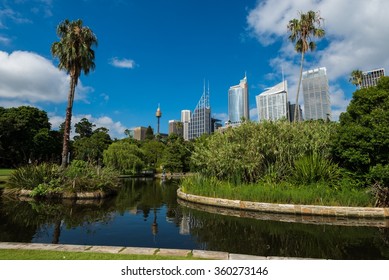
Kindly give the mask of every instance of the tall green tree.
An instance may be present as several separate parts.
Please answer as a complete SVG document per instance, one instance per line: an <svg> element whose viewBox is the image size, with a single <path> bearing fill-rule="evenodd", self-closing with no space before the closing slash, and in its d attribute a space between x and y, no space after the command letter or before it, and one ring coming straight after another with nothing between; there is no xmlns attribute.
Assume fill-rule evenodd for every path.
<svg viewBox="0 0 389 280"><path fill-rule="evenodd" d="M79 136L75 136L74 138L76 139L78 138L91 137L93 133L93 127L97 126L96 125L91 123L87 118L82 118L79 122L75 124L75 132L79 134Z"/></svg>
<svg viewBox="0 0 389 280"><path fill-rule="evenodd" d="M340 124L334 143L334 154L340 165L359 175L364 176L375 166L380 165L389 167L389 77L381 77L377 84L377 86L359 90L354 93L346 112L342 113L339 118Z"/></svg>
<svg viewBox="0 0 389 280"><path fill-rule="evenodd" d="M64 133L62 155L62 161L61 165L63 168L67 166L67 158L69 149L70 131L73 105L76 87L80 76L82 72L86 75L95 68L95 51L91 48L97 44L97 38L96 36L89 27L83 26L82 20L70 21L66 19L57 26L57 34L60 40L60 41L52 43L51 49L52 55L59 59L58 69L66 70L70 77L70 88L68 96L68 103L66 113Z"/></svg>
<svg viewBox="0 0 389 280"><path fill-rule="evenodd" d="M316 48L316 44L313 40L314 37L319 38L324 37L325 33L324 29L321 28L321 24L323 20L317 12L311 10L306 13L300 13L300 18L290 20L287 26L288 31L290 32L289 39L291 42L295 43L295 50L299 53L301 53L300 74L297 92L296 99L295 114L295 121L300 119L300 112L298 109L299 99L299 95L301 84L303 68L304 58L305 53L309 50L314 51Z"/></svg>
<svg viewBox="0 0 389 280"><path fill-rule="evenodd" d="M46 112L30 106L21 106L21 107L5 109L0 107L0 166L8 167L17 166L22 164L26 164L29 160L33 161L42 158L42 151L48 152L50 144L43 147L38 147L34 144L36 139L37 135L44 132L49 133L51 126Z"/></svg>
<svg viewBox="0 0 389 280"><path fill-rule="evenodd" d="M362 80L363 74L361 70L360 70L357 69L352 71L350 76L349 81L350 82L354 85L358 87L356 88L361 88L362 84Z"/></svg>

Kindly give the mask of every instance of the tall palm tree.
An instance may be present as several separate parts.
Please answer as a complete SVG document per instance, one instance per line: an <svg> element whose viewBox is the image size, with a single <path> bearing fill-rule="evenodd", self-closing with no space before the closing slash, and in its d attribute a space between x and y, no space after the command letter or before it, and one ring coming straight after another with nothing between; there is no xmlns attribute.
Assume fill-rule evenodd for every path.
<svg viewBox="0 0 389 280"><path fill-rule="evenodd" d="M311 10L304 14L300 12L300 19L293 19L288 22L287 28L290 33L289 40L295 43L295 50L301 54L300 76L298 86L296 98L296 103L294 117L295 115L294 121L299 120L300 118L300 112L298 108L299 95L302 77L304 57L305 53L309 50L314 51L316 48L316 43L312 40L314 36L318 38L324 37L325 33L324 29L321 28L321 24L323 20L318 13Z"/></svg>
<svg viewBox="0 0 389 280"><path fill-rule="evenodd" d="M352 71L350 76L349 81L358 88L360 89L362 85L362 81L363 73L361 70L357 69Z"/></svg>
<svg viewBox="0 0 389 280"><path fill-rule="evenodd" d="M59 59L58 69L66 70L70 77L70 88L68 96L68 103L66 113L64 132L63 140L62 161L61 167L65 168L68 162L67 161L69 149L70 128L71 124L73 101L74 101L75 89L82 71L86 75L95 68L95 54L92 46L97 45L97 38L93 32L87 27L83 26L82 20L70 21L66 19L57 26L57 34L60 40L59 42L54 42L51 47L51 54Z"/></svg>

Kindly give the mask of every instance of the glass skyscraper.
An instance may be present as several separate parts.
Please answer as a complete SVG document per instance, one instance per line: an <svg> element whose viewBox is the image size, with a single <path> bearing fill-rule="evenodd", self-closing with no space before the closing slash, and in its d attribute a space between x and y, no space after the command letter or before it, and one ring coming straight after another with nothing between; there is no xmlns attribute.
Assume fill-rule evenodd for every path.
<svg viewBox="0 0 389 280"><path fill-rule="evenodd" d="M304 100L304 104L305 120L316 120L320 119L327 120L331 120L331 107L329 93L329 88L327 76L325 67L321 67L323 68L319 68L303 72L302 83Z"/></svg>
<svg viewBox="0 0 389 280"><path fill-rule="evenodd" d="M204 85L204 92L197 105L190 119L189 128L189 134L188 136L189 140L197 138L204 134L211 134L211 111L209 99L209 88L207 92Z"/></svg>
<svg viewBox="0 0 389 280"><path fill-rule="evenodd" d="M256 97L257 108L258 114L258 120L260 121L265 120L269 120L273 121L278 120L283 118L288 119L288 113L287 90L287 81L284 81L262 93Z"/></svg>
<svg viewBox="0 0 389 280"><path fill-rule="evenodd" d="M249 113L249 103L248 90L247 77L245 76L240 82L240 84L235 86L230 87L228 94L228 110L229 122L232 124L240 124L243 118L247 120L251 119L250 118Z"/></svg>

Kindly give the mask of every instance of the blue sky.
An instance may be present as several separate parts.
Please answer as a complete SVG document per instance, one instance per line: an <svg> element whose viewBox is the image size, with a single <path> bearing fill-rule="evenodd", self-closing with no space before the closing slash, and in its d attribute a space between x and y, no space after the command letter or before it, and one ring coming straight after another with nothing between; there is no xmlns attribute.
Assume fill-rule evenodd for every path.
<svg viewBox="0 0 389 280"><path fill-rule="evenodd" d="M73 124L85 116L96 125L108 127L112 136L120 138L124 137L123 131L138 126L157 126L155 113L159 103L162 111L161 132L167 132L169 119L180 119L180 111L186 109L193 110L202 94L204 79L210 88L212 115L223 120L227 120L227 93L230 86L238 84L247 72L250 99L251 119L257 120L255 96L282 80L281 67L289 84L289 98L294 104L300 56L294 51L292 43L288 42L286 26L289 20L298 17L298 11L316 10L325 19L324 27L328 36L319 42L317 52L307 55L305 69L326 67L329 78L333 115L335 119L345 110L355 88L347 82L349 74L353 69L369 70L383 67L389 72L389 59L387 53L389 37L389 17L385 14L389 9L389 1L381 0L364 1L360 0L269 0L265 1L247 0L96 0L0 0L0 106L7 107L26 105L36 106L48 112L54 129L64 120L68 88L68 76L56 68L58 62L51 56L50 47L57 38L56 27L64 19L82 19L85 25L90 27L96 35L99 43L96 49L96 69L87 76L81 76L73 111Z"/></svg>

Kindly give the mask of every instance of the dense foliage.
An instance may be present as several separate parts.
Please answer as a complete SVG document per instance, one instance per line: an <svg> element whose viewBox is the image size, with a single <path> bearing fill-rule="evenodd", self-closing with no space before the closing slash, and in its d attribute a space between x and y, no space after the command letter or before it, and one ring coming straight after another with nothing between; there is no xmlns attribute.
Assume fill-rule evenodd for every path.
<svg viewBox="0 0 389 280"><path fill-rule="evenodd" d="M84 192L98 191L113 192L121 185L118 176L119 174L111 169L95 166L83 161L74 160L66 169L60 168L60 166L55 164L48 164L44 163L39 165L30 164L19 168L13 171L9 177L7 184L8 188L31 190L31 196L55 196L60 195L65 192L67 193Z"/></svg>
<svg viewBox="0 0 389 280"><path fill-rule="evenodd" d="M46 112L33 107L25 106L14 108L4 108L0 107L0 167L13 167L25 164L29 162L56 161L59 159L61 148L61 134L57 131L53 131Z"/></svg>
<svg viewBox="0 0 389 280"><path fill-rule="evenodd" d="M389 179L389 94L389 77L382 77L379 81L377 87L357 90L354 94L346 112L341 114L338 132L333 142L334 146L334 155L341 166L346 168L356 176L368 183L372 181L379 181L389 187L388 183Z"/></svg>
<svg viewBox="0 0 389 280"><path fill-rule="evenodd" d="M258 123L247 122L238 127L230 128L223 133L218 133L196 144L192 157L192 162L202 174L215 177L222 180L230 180L250 183L262 180L275 182L283 180L291 176L295 171L296 161L308 156L315 157L319 164L328 165L331 158L331 150L330 139L336 128L336 123L308 122L290 123L286 121L278 122L268 122ZM307 168L314 167L308 163ZM325 179L318 176L316 180Z"/></svg>

